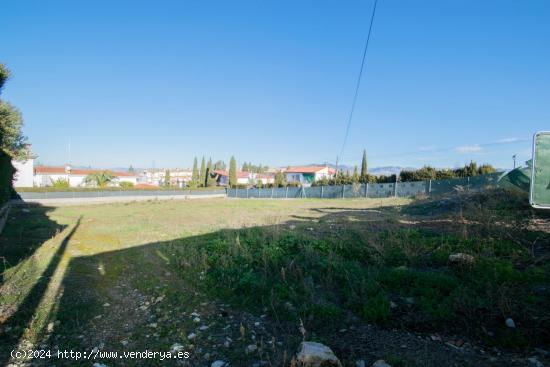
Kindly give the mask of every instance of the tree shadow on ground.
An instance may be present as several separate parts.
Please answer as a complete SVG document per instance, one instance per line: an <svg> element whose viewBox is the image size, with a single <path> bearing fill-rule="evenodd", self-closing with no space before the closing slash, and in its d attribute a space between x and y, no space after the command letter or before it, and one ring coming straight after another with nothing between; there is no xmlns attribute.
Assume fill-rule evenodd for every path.
<svg viewBox="0 0 550 367"><path fill-rule="evenodd" d="M1 328L0 339L1 350L0 357L0 365L5 365L9 360L11 350L17 349L26 330L34 321L38 312L39 305L45 294L51 279L57 268L72 236L78 228L81 218L79 218L76 224L65 236L54 253L45 269L39 276L37 281L16 308L6 305L2 305L0 316ZM21 264L25 259L29 259L37 249L65 227L54 222L46 215L52 208L38 206L29 212L27 208L16 208L10 221L25 220L25 228L31 232L23 234L13 233L8 222L6 232L2 236L2 247L7 250L7 256L15 263ZM2 293L8 292L7 288L12 287L7 283L10 279L4 279L5 281L2 285ZM33 269L27 268L22 271L33 274ZM29 267L36 266L32 262Z"/></svg>
<svg viewBox="0 0 550 367"><path fill-rule="evenodd" d="M0 261L2 261L0 286L4 283L4 277L6 270L15 267L30 256L45 242L58 233L64 230L65 226L58 223L50 219L48 215L54 208L46 206L36 205L28 206L15 206L11 209L8 220L5 227L0 236Z"/></svg>

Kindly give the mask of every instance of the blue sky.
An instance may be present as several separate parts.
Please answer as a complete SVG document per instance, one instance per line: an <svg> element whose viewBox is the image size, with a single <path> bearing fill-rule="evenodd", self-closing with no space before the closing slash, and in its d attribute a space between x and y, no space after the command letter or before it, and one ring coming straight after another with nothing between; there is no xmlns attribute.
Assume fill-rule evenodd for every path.
<svg viewBox="0 0 550 367"><path fill-rule="evenodd" d="M68 160L68 146L71 141L71 163L101 167L128 166L187 167L195 155L227 160L234 154L240 162L245 160L276 166L335 161L343 140L373 1L31 1L9 0L2 3L0 58L12 71L13 77L4 88L3 97L23 111L26 132L41 163L62 164ZM513 1L499 0L413 1L379 0L372 36L355 113L342 163L359 164L363 148L367 148L370 166L396 165L419 167L423 165L454 166L473 160L510 168L514 152L521 162L529 158L532 133L550 128L550 2L545 0Z"/></svg>

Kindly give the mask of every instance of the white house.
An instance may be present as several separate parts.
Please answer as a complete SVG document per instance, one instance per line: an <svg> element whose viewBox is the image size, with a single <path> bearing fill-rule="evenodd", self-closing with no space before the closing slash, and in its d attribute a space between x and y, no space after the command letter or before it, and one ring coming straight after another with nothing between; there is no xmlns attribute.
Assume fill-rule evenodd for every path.
<svg viewBox="0 0 550 367"><path fill-rule="evenodd" d="M139 176L138 181L139 183L157 186L161 186L165 183L166 179L165 180L166 171L169 171L170 175L170 182L171 186L180 187L184 187L189 185L189 183L192 179L192 171L189 169L181 169L178 168L174 169L147 169L142 172Z"/></svg>
<svg viewBox="0 0 550 367"><path fill-rule="evenodd" d="M55 167L47 166L39 166L34 169L34 185L39 187L52 186L54 181L61 180L69 181L69 187L80 187L85 186L84 180L89 174L96 173L107 172L115 176L115 181L112 185L116 185L122 182L128 182L133 184L137 184L137 175L132 173L93 169L73 169L69 164L63 167L59 166Z"/></svg>
<svg viewBox="0 0 550 367"><path fill-rule="evenodd" d="M25 160L12 160L12 163L16 171L14 176L13 185L15 187L33 187L34 162L34 158L30 158Z"/></svg>
<svg viewBox="0 0 550 367"><path fill-rule="evenodd" d="M290 167L285 170L286 180L288 182L296 182L301 184L305 186L309 186L314 182L325 178L329 179L333 177L336 171L333 169L326 166L300 166L296 167Z"/></svg>
<svg viewBox="0 0 550 367"><path fill-rule="evenodd" d="M31 144L24 144L25 155L24 153L25 158L19 159L12 159L12 164L15 169L15 173L13 179L13 187L33 187L34 161L36 157L31 151Z"/></svg>

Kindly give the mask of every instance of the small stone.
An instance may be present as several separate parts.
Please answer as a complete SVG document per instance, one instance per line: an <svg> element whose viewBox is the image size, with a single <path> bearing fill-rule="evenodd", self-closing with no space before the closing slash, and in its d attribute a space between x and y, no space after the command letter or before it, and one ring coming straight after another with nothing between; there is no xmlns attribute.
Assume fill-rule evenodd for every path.
<svg viewBox="0 0 550 367"><path fill-rule="evenodd" d="M124 346L127 346L128 345L128 341L127 340L123 340L122 342L121 340L121 344Z"/></svg>
<svg viewBox="0 0 550 367"><path fill-rule="evenodd" d="M514 320L511 318L507 318L505 321L506 326L510 328L515 328L516 326Z"/></svg>
<svg viewBox="0 0 550 367"><path fill-rule="evenodd" d="M226 362L219 360L214 361L211 365L211 367L222 367L226 366Z"/></svg>
<svg viewBox="0 0 550 367"><path fill-rule="evenodd" d="M148 326L148 327L155 328L157 327L157 323L155 321L154 323L150 323Z"/></svg>
<svg viewBox="0 0 550 367"><path fill-rule="evenodd" d="M302 342L300 351L297 356L298 361L305 367L309 366L313 367L318 366L335 366L342 367L341 363L338 358L334 355L333 351L327 346L320 343L312 342Z"/></svg>
<svg viewBox="0 0 550 367"><path fill-rule="evenodd" d="M111 305L109 303L105 303L104 302L103 307L108 307Z"/></svg>
<svg viewBox="0 0 550 367"><path fill-rule="evenodd" d="M186 337L190 340L191 340L195 339L196 335L195 333L191 333Z"/></svg>
<svg viewBox="0 0 550 367"><path fill-rule="evenodd" d="M205 360L209 360L211 356L210 353L205 353L203 357Z"/></svg>
<svg viewBox="0 0 550 367"><path fill-rule="evenodd" d="M51 333L54 329L54 324L55 323L52 322L48 323L47 328L47 332Z"/></svg>
<svg viewBox="0 0 550 367"><path fill-rule="evenodd" d="M258 348L256 344L252 344L248 345L245 349L245 353L248 354L255 352Z"/></svg>
<svg viewBox="0 0 550 367"><path fill-rule="evenodd" d="M208 330L209 327L205 325L202 325L199 329L200 331L204 331Z"/></svg>
<svg viewBox="0 0 550 367"><path fill-rule="evenodd" d="M387 363L383 360L378 360L372 364L372 367L392 367L391 365Z"/></svg>
<svg viewBox="0 0 550 367"><path fill-rule="evenodd" d="M358 360L355 362L355 366L358 367L366 367L366 364L364 360Z"/></svg>
<svg viewBox="0 0 550 367"><path fill-rule="evenodd" d="M198 323L200 323L201 319L199 317L195 317L193 320L193 322Z"/></svg>
<svg viewBox="0 0 550 367"><path fill-rule="evenodd" d="M257 327L261 326L260 325L260 322L256 322L253 324Z"/></svg>
<svg viewBox="0 0 550 367"><path fill-rule="evenodd" d="M398 306L395 302L391 301L390 302L390 308L393 309L397 308Z"/></svg>

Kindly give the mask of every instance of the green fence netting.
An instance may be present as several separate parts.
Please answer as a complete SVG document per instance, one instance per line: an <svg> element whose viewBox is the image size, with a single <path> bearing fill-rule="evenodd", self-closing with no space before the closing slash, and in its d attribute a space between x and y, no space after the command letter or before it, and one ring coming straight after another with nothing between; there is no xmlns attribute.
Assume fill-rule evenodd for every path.
<svg viewBox="0 0 550 367"><path fill-rule="evenodd" d="M535 134L533 146L532 180L530 187L530 202L534 207L543 208L550 208L550 132L542 132Z"/></svg>

